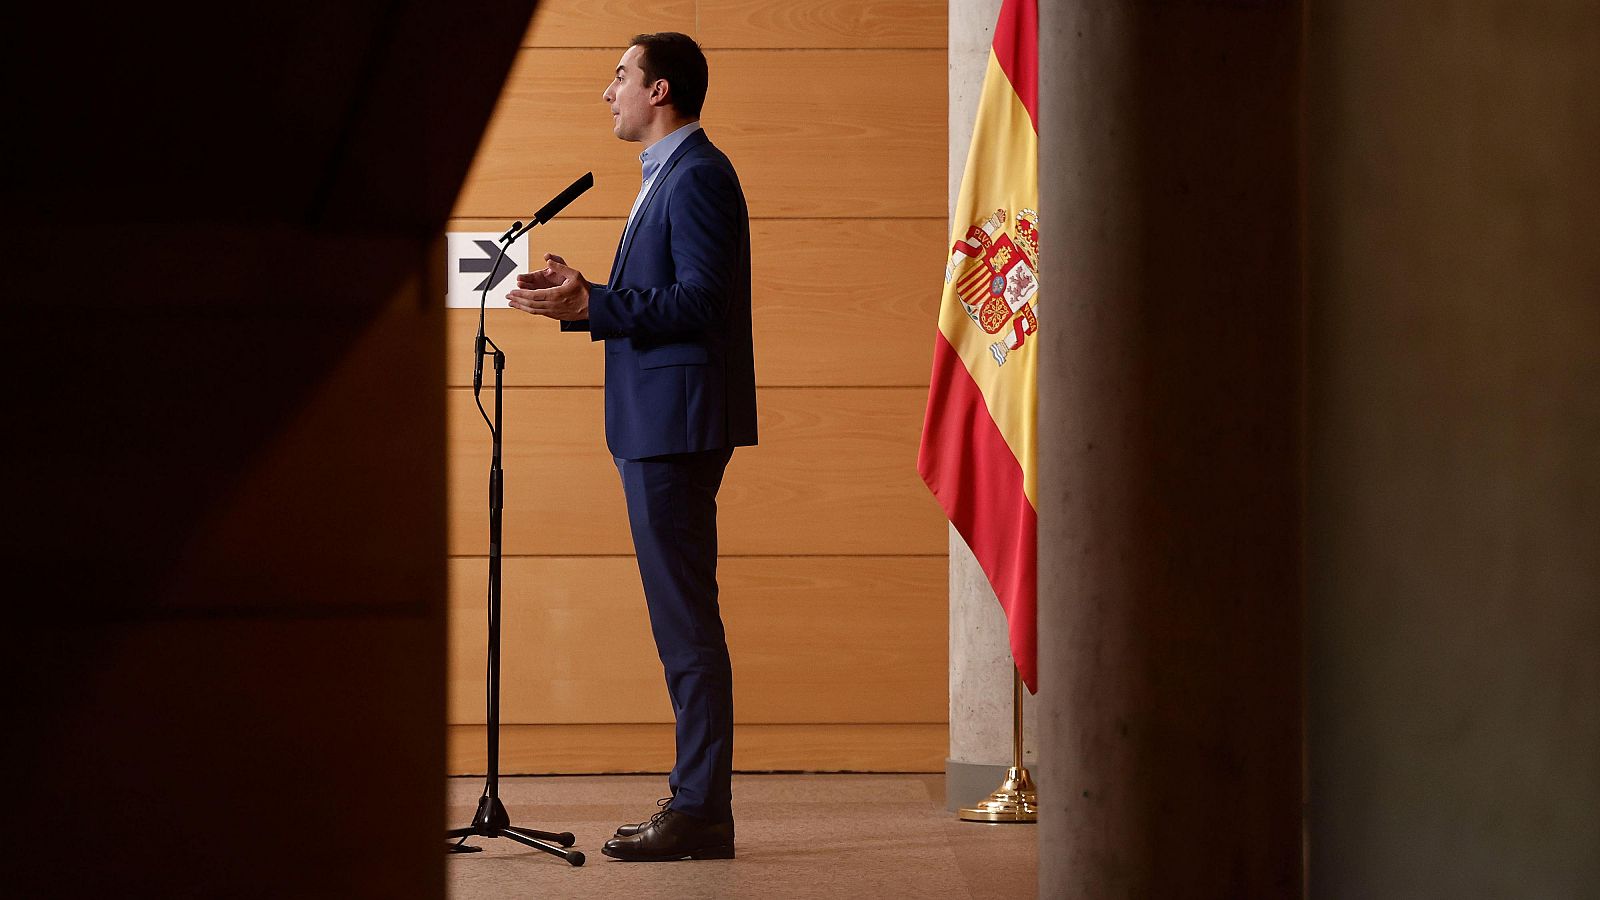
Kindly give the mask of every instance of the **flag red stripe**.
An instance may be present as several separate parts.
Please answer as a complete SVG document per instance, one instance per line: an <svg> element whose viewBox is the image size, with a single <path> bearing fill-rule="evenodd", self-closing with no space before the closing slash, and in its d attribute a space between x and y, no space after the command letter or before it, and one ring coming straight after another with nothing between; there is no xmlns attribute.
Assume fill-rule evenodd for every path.
<svg viewBox="0 0 1600 900"><path fill-rule="evenodd" d="M1038 25L1037 0L1003 0L992 46L997 60L1029 115L1035 134L1038 130Z"/></svg>
<svg viewBox="0 0 1600 900"><path fill-rule="evenodd" d="M931 387L917 469L949 519L971 549L1005 609L1013 658L1030 691L1037 691L1036 644L1036 602L1037 516L1025 493L1022 467L989 413L980 390L958 353L941 331L936 340Z"/></svg>

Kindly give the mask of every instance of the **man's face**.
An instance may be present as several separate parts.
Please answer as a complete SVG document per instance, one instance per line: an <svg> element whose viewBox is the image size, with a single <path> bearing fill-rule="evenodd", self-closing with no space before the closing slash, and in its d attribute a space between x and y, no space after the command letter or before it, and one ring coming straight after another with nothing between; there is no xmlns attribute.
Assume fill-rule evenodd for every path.
<svg viewBox="0 0 1600 900"><path fill-rule="evenodd" d="M611 108L615 136L626 141L641 141L648 125L653 118L655 109L651 102L652 86L645 83L645 75L639 63L644 51L642 46L636 45L628 48L617 65L614 78L604 92L603 98Z"/></svg>

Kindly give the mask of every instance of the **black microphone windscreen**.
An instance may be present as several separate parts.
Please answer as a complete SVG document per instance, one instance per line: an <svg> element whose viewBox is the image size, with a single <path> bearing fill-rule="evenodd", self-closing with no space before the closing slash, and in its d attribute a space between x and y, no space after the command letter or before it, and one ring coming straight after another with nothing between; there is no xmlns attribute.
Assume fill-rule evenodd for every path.
<svg viewBox="0 0 1600 900"><path fill-rule="evenodd" d="M593 173L589 172L577 180L533 215L536 224L544 224L560 212L575 199L593 186L594 182Z"/></svg>

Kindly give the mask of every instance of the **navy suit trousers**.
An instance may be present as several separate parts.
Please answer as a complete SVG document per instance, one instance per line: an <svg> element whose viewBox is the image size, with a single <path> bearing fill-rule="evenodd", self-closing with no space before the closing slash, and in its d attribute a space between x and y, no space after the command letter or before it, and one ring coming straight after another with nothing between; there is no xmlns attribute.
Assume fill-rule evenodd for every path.
<svg viewBox="0 0 1600 900"><path fill-rule="evenodd" d="M733 737L733 697L730 659L718 603L716 497L733 448L720 449L637 459L615 459L623 484L632 535L655 643L663 666L676 721L676 762L669 779L675 810L717 821L731 820L731 780Z"/></svg>

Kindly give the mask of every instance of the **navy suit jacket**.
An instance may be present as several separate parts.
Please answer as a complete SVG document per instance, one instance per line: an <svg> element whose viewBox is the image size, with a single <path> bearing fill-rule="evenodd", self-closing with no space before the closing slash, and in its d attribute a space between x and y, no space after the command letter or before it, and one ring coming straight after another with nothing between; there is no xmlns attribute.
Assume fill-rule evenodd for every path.
<svg viewBox="0 0 1600 900"><path fill-rule="evenodd" d="M607 443L614 457L632 459L756 444L757 432L751 301L750 235L746 202L732 163L698 130L685 140L663 165L617 251L608 284L590 287L588 320L561 324L564 331L589 331L592 340L605 342L605 412Z"/></svg>

